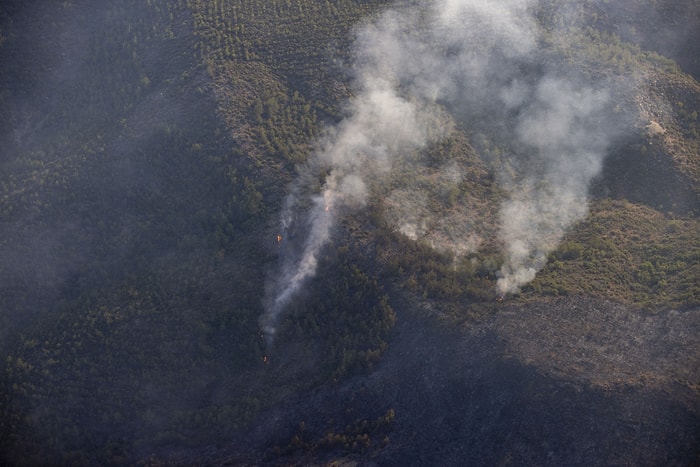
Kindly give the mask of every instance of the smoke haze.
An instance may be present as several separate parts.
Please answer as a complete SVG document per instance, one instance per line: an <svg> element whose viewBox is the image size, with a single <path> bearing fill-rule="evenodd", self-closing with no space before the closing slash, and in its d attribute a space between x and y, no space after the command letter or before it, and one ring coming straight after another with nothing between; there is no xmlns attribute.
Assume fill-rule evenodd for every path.
<svg viewBox="0 0 700 467"><path fill-rule="evenodd" d="M499 210L498 239L503 247L504 260L497 284L497 295L515 293L535 277L570 226L587 214L588 185L600 171L609 141L614 134L608 118L608 94L605 82L582 78L546 46L547 35L557 31L542 31L535 17L541 5L531 0L438 0L409 8L389 10L356 31L354 65L355 94L348 104L346 117L337 127L328 129L318 151L311 156L287 198L281 228L305 238L302 249L284 248L281 257L281 268L269 286L261 326L272 336L280 313L315 272L319 253L330 238L339 214L365 206L372 187L388 179L396 165L421 165L415 154L430 143L450 135L458 121L469 133L501 148L500 160L488 160L506 197ZM479 219L477 213L463 212L454 218L439 218L427 207L430 195L417 185L394 190L386 199L388 220L410 239L426 238L437 248L448 249L458 255L473 251L483 242L474 226L493 219ZM458 180L462 175L460 166L447 164L439 169L440 178ZM328 173L319 190L318 172Z"/></svg>

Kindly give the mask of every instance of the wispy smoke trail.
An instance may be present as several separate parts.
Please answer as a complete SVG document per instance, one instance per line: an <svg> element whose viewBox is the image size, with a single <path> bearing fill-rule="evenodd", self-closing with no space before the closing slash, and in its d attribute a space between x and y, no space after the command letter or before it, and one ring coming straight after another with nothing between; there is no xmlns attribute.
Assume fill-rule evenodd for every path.
<svg viewBox="0 0 700 467"><path fill-rule="evenodd" d="M436 117L426 108L420 109L417 103L400 96L390 76L368 57L368 61L358 75L359 94L350 104L349 116L335 128L329 129L317 152L313 155L288 196L282 216L283 236L289 233L291 226L300 223L305 239L300 252L289 251L285 256L282 269L271 287L265 305L266 311L260 321L264 333L270 338L274 336L279 315L316 271L319 253L329 240L338 215L343 212L364 206L368 195L367 180L380 177L391 169L392 160L426 145ZM310 195L311 207L306 207L308 189L319 181L313 176L322 171L329 172L318 194Z"/></svg>
<svg viewBox="0 0 700 467"><path fill-rule="evenodd" d="M385 12L377 20L358 29L355 42L355 95L348 104L347 118L329 130L292 189L283 212L282 227L298 232L306 239L296 253L290 246L283 256L283 264L269 288L261 324L265 332L273 336L280 314L316 270L320 251L329 240L338 215L347 210L361 208L366 202L369 187L386 178L397 162L408 163L405 156L450 133L456 120L464 121L471 133L484 135L507 153L495 166L502 167L497 179L509 196L500 209L500 237L506 254L497 287L499 294L513 293L533 278L569 227L587 213L588 182L599 172L609 137L604 120L607 98L603 84L589 83L582 85L565 63L552 63L554 54L542 49L543 36L535 16L536 0L435 0L418 6ZM414 238L422 234L422 225L443 225L438 220L396 219L397 225ZM451 237L458 231L466 245L449 244L456 250L468 251L478 247L480 240L463 229L445 228L444 236ZM411 212L400 207L401 200L422 200L417 196L394 196L389 198L394 213ZM328 174L318 189L320 174ZM465 223L478 223L480 219L466 219Z"/></svg>

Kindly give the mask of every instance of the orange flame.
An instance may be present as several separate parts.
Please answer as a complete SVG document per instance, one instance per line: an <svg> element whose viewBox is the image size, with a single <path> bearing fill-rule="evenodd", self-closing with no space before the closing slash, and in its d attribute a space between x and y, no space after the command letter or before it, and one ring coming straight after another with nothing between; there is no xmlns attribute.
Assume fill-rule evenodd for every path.
<svg viewBox="0 0 700 467"><path fill-rule="evenodd" d="M281 243L282 239L282 236L278 234L276 238L278 243Z"/></svg>

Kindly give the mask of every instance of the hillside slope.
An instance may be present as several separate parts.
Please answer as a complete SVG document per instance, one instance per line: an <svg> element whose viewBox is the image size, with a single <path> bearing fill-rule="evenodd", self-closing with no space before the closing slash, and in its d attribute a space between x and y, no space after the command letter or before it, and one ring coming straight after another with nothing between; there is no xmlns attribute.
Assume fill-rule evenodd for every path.
<svg viewBox="0 0 700 467"><path fill-rule="evenodd" d="M179 464L298 464L459 465L463 463L688 465L699 462L700 410L700 327L700 87L694 55L697 10L693 3L529 1L518 24L533 36L520 44L502 33L476 34L445 19L444 29L434 27L433 2L344 0L335 2L122 0L107 2L3 2L0 9L0 159L0 460L11 465ZM312 255L315 274L293 276L289 271L306 252L319 222L326 222ZM521 268L528 277L515 287L501 288ZM342 143L358 150L349 158L334 157ZM287 276L302 277L297 288L283 289ZM514 239L533 248L520 257ZM548 152L580 155L562 162ZM508 16L484 15L482 25ZM457 40L443 32L468 31Z"/></svg>

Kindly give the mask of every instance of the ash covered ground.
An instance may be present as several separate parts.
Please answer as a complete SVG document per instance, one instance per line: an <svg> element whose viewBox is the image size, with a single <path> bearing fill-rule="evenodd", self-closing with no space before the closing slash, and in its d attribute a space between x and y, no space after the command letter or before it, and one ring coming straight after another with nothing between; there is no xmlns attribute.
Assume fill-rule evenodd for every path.
<svg viewBox="0 0 700 467"><path fill-rule="evenodd" d="M700 310L648 314L605 301L565 298L524 305L505 301L498 312L481 322L465 325L467 329L455 330L417 315L416 306L405 302L388 348L379 365L366 374L291 397L265 413L253 424L249 433L222 450L172 453L174 461L206 460L212 464L271 465L694 465L700 460L700 403L697 386L700 352L696 344L700 323ZM348 454L353 442L367 443L364 452ZM333 438L338 432L347 438Z"/></svg>

